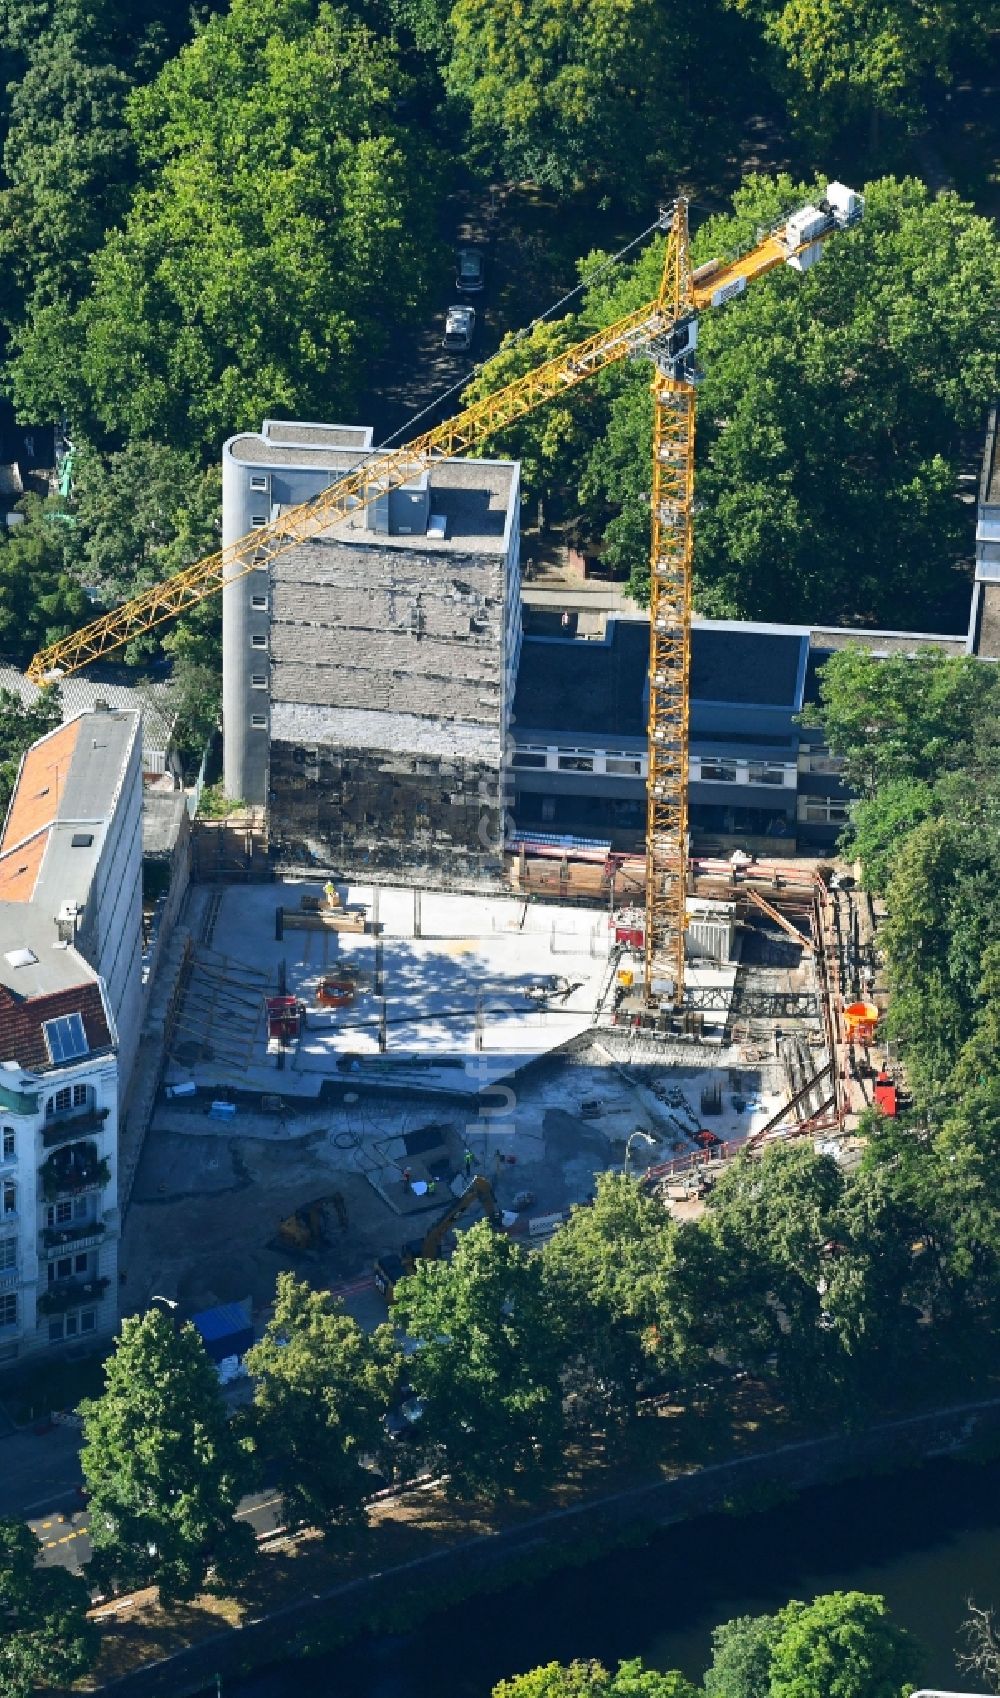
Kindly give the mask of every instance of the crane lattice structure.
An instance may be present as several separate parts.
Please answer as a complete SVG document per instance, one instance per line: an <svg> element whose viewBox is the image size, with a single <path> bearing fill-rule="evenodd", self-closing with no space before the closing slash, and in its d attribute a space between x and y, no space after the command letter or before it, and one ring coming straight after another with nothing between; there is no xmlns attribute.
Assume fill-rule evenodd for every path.
<svg viewBox="0 0 1000 1698"><path fill-rule="evenodd" d="M187 568L36 654L27 675L38 684L75 672L188 609L424 472L429 462L473 451L547 402L622 360L644 358L654 363L654 462L651 494L652 522L644 991L649 1004L665 998L678 1006L683 999L687 840L688 736L693 530L695 358L698 312L720 307L782 263L806 270L820 255L825 238L860 221L864 199L840 183L831 183L822 199L795 212L740 256L690 269L687 199L680 198L662 224L668 233L661 289L655 299L394 450L375 453L316 497Z"/></svg>

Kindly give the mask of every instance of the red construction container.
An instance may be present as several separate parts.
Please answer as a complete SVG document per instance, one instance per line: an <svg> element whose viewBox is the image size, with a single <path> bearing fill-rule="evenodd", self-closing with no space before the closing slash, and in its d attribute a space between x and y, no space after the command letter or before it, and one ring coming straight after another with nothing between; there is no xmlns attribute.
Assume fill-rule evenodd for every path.
<svg viewBox="0 0 1000 1698"><path fill-rule="evenodd" d="M875 1105L889 1118L897 1117L897 1092L895 1083L890 1075L883 1072L878 1075L874 1083L873 1092Z"/></svg>

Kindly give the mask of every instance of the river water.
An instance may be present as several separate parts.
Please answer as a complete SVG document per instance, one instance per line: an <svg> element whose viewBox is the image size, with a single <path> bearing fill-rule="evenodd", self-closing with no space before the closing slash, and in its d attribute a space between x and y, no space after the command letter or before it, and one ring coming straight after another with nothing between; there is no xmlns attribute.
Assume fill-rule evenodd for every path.
<svg viewBox="0 0 1000 1698"><path fill-rule="evenodd" d="M916 1471L809 1491L792 1503L750 1518L713 1517L667 1530L642 1549L613 1552L586 1567L446 1609L406 1634L367 1639L333 1653L327 1664L307 1662L274 1667L226 1688L225 1698L487 1698L497 1680L548 1661L594 1656L609 1665L636 1654L656 1668L676 1667L698 1680L707 1664L712 1626L737 1614L770 1611L793 1597L804 1598L839 1588L884 1593L896 1620L914 1633L921 1643L920 1685L969 1689L974 1683L955 1669L954 1648L967 1596L1000 1606L1000 1464L981 1467L938 1461Z"/></svg>

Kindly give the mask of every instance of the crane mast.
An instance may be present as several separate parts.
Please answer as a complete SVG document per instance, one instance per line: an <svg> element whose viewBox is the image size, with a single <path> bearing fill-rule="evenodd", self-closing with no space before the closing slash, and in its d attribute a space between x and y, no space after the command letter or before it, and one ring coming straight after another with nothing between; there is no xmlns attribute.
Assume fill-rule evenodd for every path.
<svg viewBox="0 0 1000 1698"><path fill-rule="evenodd" d="M466 453L605 368L633 357L653 361L654 438L651 495L651 569L644 991L647 1003L683 1001L688 812L688 749L693 530L695 399L694 372L698 311L723 306L756 279L784 263L804 271L821 255L824 239L861 221L864 198L840 183L831 183L822 199L795 212L743 255L690 270L687 200L678 199L670 216L662 283L658 297L393 451L376 452L317 496L40 651L29 664L28 677L38 685L75 672L188 609L425 471L428 463Z"/></svg>

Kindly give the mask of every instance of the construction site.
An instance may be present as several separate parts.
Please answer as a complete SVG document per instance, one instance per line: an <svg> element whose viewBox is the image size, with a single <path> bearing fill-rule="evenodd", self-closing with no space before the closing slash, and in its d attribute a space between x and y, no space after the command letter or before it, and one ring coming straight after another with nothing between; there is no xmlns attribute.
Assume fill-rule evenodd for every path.
<svg viewBox="0 0 1000 1698"><path fill-rule="evenodd" d="M168 1289L187 1305L271 1300L276 1272L291 1265L359 1305L383 1304L414 1257L447 1255L452 1230L483 1215L530 1244L543 1242L609 1168L643 1177L680 1214L699 1209L723 1165L783 1139L808 1138L844 1163L856 1159L858 1116L873 1103L893 1115L900 1085L876 1039L884 1002L875 907L831 857L785 857L751 844L722 855L690 832L694 414L698 312L716 310L780 264L804 271L863 214L862 198L836 182L739 256L691 270L685 201L664 218L665 264L658 298L398 449L374 450L367 428L275 421L225 444L222 551L42 652L31 665L36 681L72 672L208 595L223 592L224 784L235 811L203 852L144 1031L156 1063L147 1132L129 1176L121 1260L126 1309ZM524 627L517 464L466 457L538 406L616 362L640 356L653 362L652 560L646 667L631 667L633 700L612 727L617 744L515 745L511 732ZM805 756L793 723L810 663L809 641L801 632L778 636L783 679L752 697L737 690L733 759L716 745L727 667L706 665L698 778L711 808L715 789L744 784L767 831L784 832ZM507 807L513 768L535 769L539 824L546 821L548 770L568 795L602 780L612 812L645 797L645 828L634 847L519 826ZM836 821L827 796L799 816Z"/></svg>
<svg viewBox="0 0 1000 1698"><path fill-rule="evenodd" d="M620 863L601 871L602 893L588 864L522 857L508 861L511 882L561 885L558 894L451 894L414 887L287 882L196 885L189 895L182 974L170 1018L163 1078L134 1184L122 1253L127 1307L140 1306L166 1282L186 1304L203 1305L247 1297L264 1307L283 1266L336 1289L366 1318L385 1310L377 1273L422 1239L455 1207L471 1221L493 1213L528 1244L542 1242L609 1168L643 1176L681 1217L699 1208L724 1163L781 1139L809 1138L847 1162L855 1159L857 1116L875 1100L895 1113L895 1082L874 1039L884 1002L873 905L846 880L806 863L692 863L686 1008L649 1018L635 989L642 970L642 919L630 891L643 869Z"/></svg>

